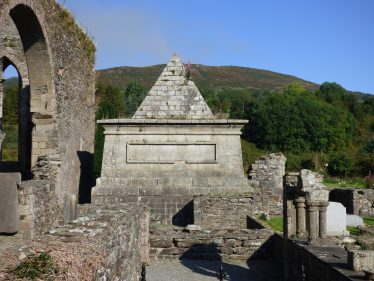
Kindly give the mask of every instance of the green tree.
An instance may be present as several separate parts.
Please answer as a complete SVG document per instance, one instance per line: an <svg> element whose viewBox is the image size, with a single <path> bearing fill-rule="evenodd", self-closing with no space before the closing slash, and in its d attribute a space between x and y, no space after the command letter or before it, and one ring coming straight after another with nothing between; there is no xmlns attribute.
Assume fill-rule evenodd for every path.
<svg viewBox="0 0 374 281"><path fill-rule="evenodd" d="M3 103L4 101L3 110L3 121L5 125L17 125L18 123L18 87L16 86L13 86L9 87L5 87L4 96Z"/></svg>
<svg viewBox="0 0 374 281"><path fill-rule="evenodd" d="M331 158L328 164L328 171L330 175L342 177L346 177L352 172L352 168L353 162L349 155L343 152L339 152L341 153L334 154Z"/></svg>
<svg viewBox="0 0 374 281"><path fill-rule="evenodd" d="M147 94L147 89L136 81L132 81L127 85L124 96L125 106L125 112L128 117L132 116L136 111L144 99Z"/></svg>
<svg viewBox="0 0 374 281"><path fill-rule="evenodd" d="M312 94L307 92L301 93L296 93L288 90L282 94L276 93L270 93L256 100L249 112L248 119L250 121L244 132L245 137L254 142L261 148L272 151L276 150L287 151L298 153L310 151L321 151L326 152L339 150L349 143L353 134L355 123L352 114L339 108L337 108L319 99Z"/></svg>
<svg viewBox="0 0 374 281"><path fill-rule="evenodd" d="M96 92L96 99L98 103L96 114L96 120L105 119L118 118L125 115L125 111L124 100L123 94L120 89L110 86L106 86L102 84L98 84ZM104 130L102 125L96 123L95 138L94 163L94 173L96 177L100 176L102 161L104 141Z"/></svg>
<svg viewBox="0 0 374 281"><path fill-rule="evenodd" d="M328 82L324 82L326 83L321 84L319 89L316 93L318 97L319 96L329 103L334 103L341 102L342 98L346 94L346 90L340 85L334 82L332 83Z"/></svg>

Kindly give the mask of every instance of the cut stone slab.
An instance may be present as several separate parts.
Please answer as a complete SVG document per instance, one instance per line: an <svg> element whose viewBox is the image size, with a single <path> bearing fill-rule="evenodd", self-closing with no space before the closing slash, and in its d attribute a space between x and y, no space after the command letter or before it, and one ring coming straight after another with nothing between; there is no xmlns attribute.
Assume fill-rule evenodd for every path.
<svg viewBox="0 0 374 281"><path fill-rule="evenodd" d="M329 202L329 204L327 208L327 235L330 236L345 236L349 235L349 232L347 232L346 209L341 203L333 202Z"/></svg>
<svg viewBox="0 0 374 281"><path fill-rule="evenodd" d="M137 110L133 117L135 119L213 119L213 115L209 107L203 97L194 83L190 78L189 70L183 64L178 56L173 55L171 59L154 85Z"/></svg>
<svg viewBox="0 0 374 281"><path fill-rule="evenodd" d="M364 222L362 217L361 219L361 217L357 215L353 215L347 214L346 220L347 222L347 226L357 227L360 226L364 226Z"/></svg>
<svg viewBox="0 0 374 281"><path fill-rule="evenodd" d="M17 183L21 182L21 177L20 173L0 173L0 233L4 233L11 234L18 232L19 229L20 219L18 201Z"/></svg>

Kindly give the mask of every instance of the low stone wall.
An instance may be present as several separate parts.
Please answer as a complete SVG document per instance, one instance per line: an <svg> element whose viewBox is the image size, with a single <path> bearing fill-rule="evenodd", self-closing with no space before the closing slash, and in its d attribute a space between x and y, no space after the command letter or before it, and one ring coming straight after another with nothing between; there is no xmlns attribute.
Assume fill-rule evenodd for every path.
<svg viewBox="0 0 374 281"><path fill-rule="evenodd" d="M141 229L145 229L141 224L147 224L145 211L136 206L120 205L114 208L99 208L92 206L83 207L81 213L86 215L82 216L70 223L56 228L30 243L19 248L8 249L1 254L0 261L0 279L5 278L13 279L7 272L3 271L8 267L16 267L19 262L20 253L26 255L31 253L46 252L51 255L55 264L63 269L64 280L116 280L135 281L139 280L141 268L142 236Z"/></svg>
<svg viewBox="0 0 374 281"><path fill-rule="evenodd" d="M364 280L364 273L351 270L348 264L348 252L339 247L320 247L307 245L306 243L289 240L285 240L280 235L276 234L269 241L269 247L272 252L272 256L275 260L284 270L285 281L297 281L302 280L309 281L313 281L317 280L322 281L341 281Z"/></svg>
<svg viewBox="0 0 374 281"><path fill-rule="evenodd" d="M267 192L261 193L238 193L230 194L226 193L220 194L212 194L199 196L195 196L193 202L194 224L200 226L204 229L219 229L223 228L228 229L241 229L248 228L252 221L262 214L281 215L280 209L278 205L273 205L278 201L271 198L271 194L274 194L275 190L271 191ZM278 199L283 197L280 194Z"/></svg>
<svg viewBox="0 0 374 281"><path fill-rule="evenodd" d="M329 199L331 201L338 202L344 205L347 209L347 213L352 214L372 216L374 215L374 189L348 189L341 188L337 189L330 190Z"/></svg>
<svg viewBox="0 0 374 281"><path fill-rule="evenodd" d="M363 271L363 270L374 273L374 251L362 250L353 250L355 251L350 251L348 254L348 262L352 267L353 270L358 271Z"/></svg>
<svg viewBox="0 0 374 281"><path fill-rule="evenodd" d="M186 188L179 188L175 189L167 188L141 188L143 187L132 188L110 187L105 190L99 189L93 191L92 203L97 205L106 206L116 205L122 203L129 203L149 206L150 210L150 221L163 224L171 224L183 226L193 223L193 195L190 194L190 190ZM104 191L102 195L101 191Z"/></svg>
<svg viewBox="0 0 374 281"><path fill-rule="evenodd" d="M259 195L262 199L260 203L262 204L264 212L271 215L281 215L283 211L283 180L285 173L285 164L286 160L285 156L281 153L274 153L261 157L252 164L249 174L250 183L253 187L255 193Z"/></svg>
<svg viewBox="0 0 374 281"><path fill-rule="evenodd" d="M153 225L150 231L150 256L154 259L170 259L177 258L218 260L222 259L241 260L246 260L259 250L274 232L266 228L260 229L241 229L233 230L227 229L186 231L186 229L167 226L161 226Z"/></svg>
<svg viewBox="0 0 374 281"><path fill-rule="evenodd" d="M23 240L29 240L41 235L57 225L63 221L63 216L61 210L56 203L57 199L54 189L54 184L47 180L34 180L32 181L26 181L19 184L18 194L20 218L20 233L22 234Z"/></svg>

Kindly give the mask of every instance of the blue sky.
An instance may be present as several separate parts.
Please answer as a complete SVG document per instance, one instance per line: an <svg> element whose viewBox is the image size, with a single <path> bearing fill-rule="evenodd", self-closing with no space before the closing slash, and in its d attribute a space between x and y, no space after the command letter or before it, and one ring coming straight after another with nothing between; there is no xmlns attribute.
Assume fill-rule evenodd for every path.
<svg viewBox="0 0 374 281"><path fill-rule="evenodd" d="M318 83L326 81L335 81L350 90L374 93L374 0L214 0L192 0L186 1L152 0L60 0L76 17L78 22L94 39L97 45L97 69L119 66L142 66L166 63L174 51L186 62L213 65L235 65L265 69L292 75Z"/></svg>

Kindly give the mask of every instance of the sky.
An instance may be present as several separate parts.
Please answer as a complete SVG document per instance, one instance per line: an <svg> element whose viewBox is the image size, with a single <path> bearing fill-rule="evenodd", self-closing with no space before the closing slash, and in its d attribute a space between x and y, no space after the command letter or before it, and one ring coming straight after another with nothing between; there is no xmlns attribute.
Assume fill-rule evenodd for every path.
<svg viewBox="0 0 374 281"><path fill-rule="evenodd" d="M208 65L231 65L258 68L292 75L321 84L326 81L337 82L347 89L374 94L374 0L213 0L191 0L187 1L149 0L60 0L75 16L78 22L95 41L97 48L97 69L101 69L120 66L143 66L167 63L172 54L176 53L186 62Z"/></svg>

